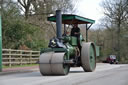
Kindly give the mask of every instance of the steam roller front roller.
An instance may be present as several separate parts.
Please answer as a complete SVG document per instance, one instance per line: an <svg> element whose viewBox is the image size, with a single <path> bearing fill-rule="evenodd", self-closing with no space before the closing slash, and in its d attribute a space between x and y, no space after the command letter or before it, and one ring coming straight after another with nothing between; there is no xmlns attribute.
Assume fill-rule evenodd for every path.
<svg viewBox="0 0 128 85"><path fill-rule="evenodd" d="M45 53L41 54L39 59L40 65L39 63L40 73L43 75L65 75L69 73L69 71L70 67L68 65L64 64L64 61L65 53L61 53L47 52L49 53Z"/></svg>
<svg viewBox="0 0 128 85"><path fill-rule="evenodd" d="M95 45L93 43L89 42L85 43L83 41L82 45L81 54L81 60L82 66L85 72L93 72L95 70L96 66L96 54Z"/></svg>

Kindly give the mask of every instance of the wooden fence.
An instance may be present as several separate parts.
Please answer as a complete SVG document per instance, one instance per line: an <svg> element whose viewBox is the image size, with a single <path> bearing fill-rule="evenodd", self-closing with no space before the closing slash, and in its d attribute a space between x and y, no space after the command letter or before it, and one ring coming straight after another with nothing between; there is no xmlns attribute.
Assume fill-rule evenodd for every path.
<svg viewBox="0 0 128 85"><path fill-rule="evenodd" d="M3 61L3 63L2 61L3 65L7 66L11 66L9 67L16 65L32 64L36 63L38 60L40 55L40 51L36 51L26 50L20 50L6 49L2 49L2 55L3 59L2 57Z"/></svg>

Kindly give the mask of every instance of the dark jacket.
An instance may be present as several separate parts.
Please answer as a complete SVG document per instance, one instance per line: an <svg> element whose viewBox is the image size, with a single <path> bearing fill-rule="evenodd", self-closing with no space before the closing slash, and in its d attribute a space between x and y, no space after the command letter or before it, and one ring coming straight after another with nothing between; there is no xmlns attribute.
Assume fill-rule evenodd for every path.
<svg viewBox="0 0 128 85"><path fill-rule="evenodd" d="M72 28L71 31L71 36L76 36L77 38L80 34L80 28L76 27L78 28ZM78 34L75 34L76 33Z"/></svg>

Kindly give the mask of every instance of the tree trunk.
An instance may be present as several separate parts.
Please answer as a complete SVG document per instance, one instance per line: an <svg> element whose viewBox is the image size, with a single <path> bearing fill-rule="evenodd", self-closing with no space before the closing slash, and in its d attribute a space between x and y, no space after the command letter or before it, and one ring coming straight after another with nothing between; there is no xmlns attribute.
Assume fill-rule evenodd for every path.
<svg viewBox="0 0 128 85"><path fill-rule="evenodd" d="M120 28L121 22L119 20L118 24L117 37L117 41L118 51L118 55L117 58L118 56L118 61L120 61Z"/></svg>

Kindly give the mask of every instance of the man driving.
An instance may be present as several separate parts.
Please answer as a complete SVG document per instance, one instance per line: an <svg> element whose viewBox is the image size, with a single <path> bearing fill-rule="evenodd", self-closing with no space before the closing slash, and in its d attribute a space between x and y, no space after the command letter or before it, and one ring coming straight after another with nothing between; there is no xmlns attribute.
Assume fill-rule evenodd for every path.
<svg viewBox="0 0 128 85"><path fill-rule="evenodd" d="M74 24L72 29L71 32L71 36L79 37L80 35L80 27L79 29L78 24Z"/></svg>
<svg viewBox="0 0 128 85"><path fill-rule="evenodd" d="M79 29L78 24L74 24L72 29L71 30L71 36L77 37L78 48L81 50L80 41L80 27Z"/></svg>

